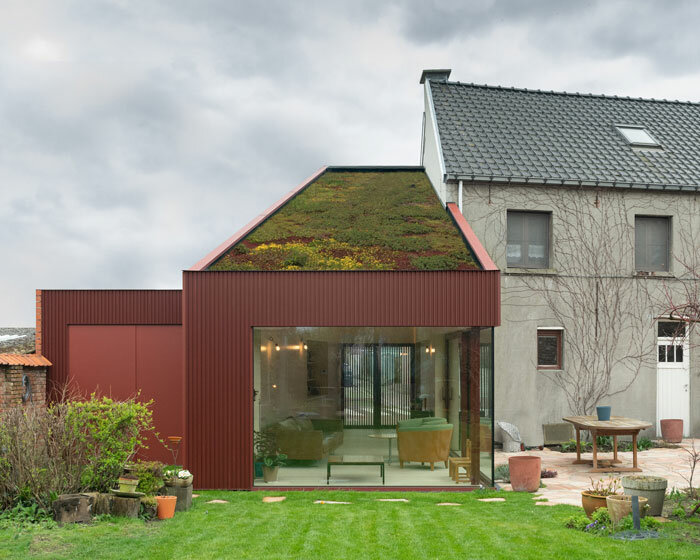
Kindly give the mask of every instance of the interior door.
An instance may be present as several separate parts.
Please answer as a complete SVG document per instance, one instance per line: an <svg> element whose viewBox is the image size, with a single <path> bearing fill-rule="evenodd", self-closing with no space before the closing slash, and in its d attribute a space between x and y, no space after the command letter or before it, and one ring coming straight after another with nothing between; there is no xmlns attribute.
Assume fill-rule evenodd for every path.
<svg viewBox="0 0 700 560"><path fill-rule="evenodd" d="M681 323L659 322L659 335L657 339L657 435L661 435L660 424L660 419L677 418L683 419L684 438L689 436L689 381L689 346L684 327Z"/></svg>
<svg viewBox="0 0 700 560"><path fill-rule="evenodd" d="M344 425L350 428L387 428L395 426L399 420L410 418L411 389L414 372L414 348L412 344L400 345L359 344L354 345L343 345L342 366L342 374Z"/></svg>

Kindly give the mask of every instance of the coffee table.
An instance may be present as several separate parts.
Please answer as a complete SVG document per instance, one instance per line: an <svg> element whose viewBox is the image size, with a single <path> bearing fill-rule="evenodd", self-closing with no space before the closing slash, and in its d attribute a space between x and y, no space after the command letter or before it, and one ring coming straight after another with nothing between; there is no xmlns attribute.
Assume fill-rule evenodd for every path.
<svg viewBox="0 0 700 560"><path fill-rule="evenodd" d="M382 479L382 484L385 485L385 467L383 457L367 455L368 456L356 455L333 455L328 458L327 471L327 486L330 482L331 472L331 466L346 465L353 465L362 466L373 465L380 466L380 472Z"/></svg>
<svg viewBox="0 0 700 560"><path fill-rule="evenodd" d="M371 438L382 439L388 439L388 458L387 463L390 464L392 463L392 441L397 439L397 435L395 431L393 432L379 432L370 434L367 436Z"/></svg>

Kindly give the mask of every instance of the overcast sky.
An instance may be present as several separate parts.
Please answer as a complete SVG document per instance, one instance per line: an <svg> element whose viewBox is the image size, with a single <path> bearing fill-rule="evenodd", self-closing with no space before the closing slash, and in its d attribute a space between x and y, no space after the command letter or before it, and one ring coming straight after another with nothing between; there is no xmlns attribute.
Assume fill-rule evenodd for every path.
<svg viewBox="0 0 700 560"><path fill-rule="evenodd" d="M238 2L234 0L0 1L0 327L33 326L35 288L180 288L182 272L322 165L418 164L423 103L419 77L423 68L452 68L452 80L522 87L678 99L700 100L699 2L622 2L450 1Z"/></svg>

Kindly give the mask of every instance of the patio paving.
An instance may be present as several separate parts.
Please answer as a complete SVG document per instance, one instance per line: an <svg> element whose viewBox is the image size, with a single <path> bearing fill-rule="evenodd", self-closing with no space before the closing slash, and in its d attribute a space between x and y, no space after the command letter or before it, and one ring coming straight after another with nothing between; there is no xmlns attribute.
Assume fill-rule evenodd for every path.
<svg viewBox="0 0 700 560"><path fill-rule="evenodd" d="M675 487L687 487L687 483L680 474L689 474L688 453L679 448L674 449L656 448L638 453L638 463L642 473L590 473L591 465L573 465L576 453L563 453L546 448L542 450L532 450L521 453L507 453L500 451L495 452L495 465L507 464L509 457L516 455L532 455L542 457L542 469L556 470L558 474L557 478L541 479L547 487L539 490L536 495L547 498L550 503L581 506L581 492L590 486L590 479L607 478L611 476L621 477L630 474L640 474L661 476L668 479L668 491ZM632 452L618 452L623 466L632 465ZM680 446L690 449L694 441L696 449L700 449L700 439L684 439ZM592 453L582 453L582 459L592 459ZM599 458L612 457L612 453L599 453ZM511 490L510 484L498 483L505 490ZM700 473L696 472L696 477L700 485Z"/></svg>

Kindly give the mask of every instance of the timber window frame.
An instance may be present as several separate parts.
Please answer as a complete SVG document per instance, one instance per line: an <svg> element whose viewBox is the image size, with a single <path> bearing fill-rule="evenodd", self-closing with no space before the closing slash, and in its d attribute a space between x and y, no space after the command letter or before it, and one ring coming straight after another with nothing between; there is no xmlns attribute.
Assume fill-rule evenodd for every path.
<svg viewBox="0 0 700 560"><path fill-rule="evenodd" d="M537 328L537 370L559 370L563 369L563 329L559 328ZM554 348L550 345L554 342Z"/></svg>

